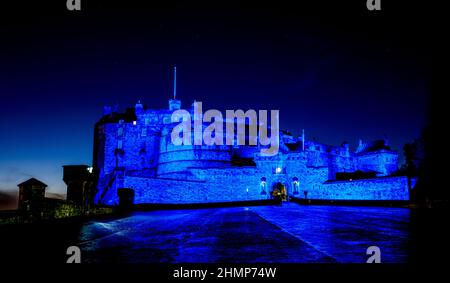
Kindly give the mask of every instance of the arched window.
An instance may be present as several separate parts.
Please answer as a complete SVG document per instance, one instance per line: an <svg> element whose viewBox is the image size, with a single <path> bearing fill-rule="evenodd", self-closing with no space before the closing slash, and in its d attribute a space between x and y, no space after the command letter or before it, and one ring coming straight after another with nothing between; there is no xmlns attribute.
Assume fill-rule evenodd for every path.
<svg viewBox="0 0 450 283"><path fill-rule="evenodd" d="M299 182L297 177L293 177L292 180L293 194L296 195L299 193Z"/></svg>
<svg viewBox="0 0 450 283"><path fill-rule="evenodd" d="M264 177L261 178L260 187L260 193L261 195L265 195L267 194L266 187L267 187L266 178Z"/></svg>

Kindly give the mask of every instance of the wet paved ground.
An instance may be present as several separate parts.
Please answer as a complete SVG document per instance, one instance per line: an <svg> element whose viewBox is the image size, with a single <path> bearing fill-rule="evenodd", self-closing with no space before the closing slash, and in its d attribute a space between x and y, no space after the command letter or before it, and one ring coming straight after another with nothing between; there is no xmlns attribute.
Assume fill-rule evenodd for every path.
<svg viewBox="0 0 450 283"><path fill-rule="evenodd" d="M82 251L83 262L111 262L152 263L156 262L175 263L185 262L238 263L274 262L279 263L292 263L365 262L367 258L366 251L367 247L374 245L381 249L382 262L394 262L401 263L407 261L408 241L409 210L400 208L350 207L328 206L302 206L292 203L287 203L282 206L269 206L201 209L193 210L175 210L144 212L138 213L126 218L105 222L90 222L84 225L81 232L79 246Z"/></svg>

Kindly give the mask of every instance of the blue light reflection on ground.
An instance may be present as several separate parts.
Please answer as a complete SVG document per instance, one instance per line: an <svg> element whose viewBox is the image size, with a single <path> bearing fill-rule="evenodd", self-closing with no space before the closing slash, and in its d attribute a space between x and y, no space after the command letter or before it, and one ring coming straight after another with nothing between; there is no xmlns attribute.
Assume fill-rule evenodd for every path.
<svg viewBox="0 0 450 283"><path fill-rule="evenodd" d="M326 263L330 262L363 263L367 260L366 248L373 245L380 247L382 254L382 262L402 263L408 260L408 240L409 210L401 208L318 206L302 206L292 203L285 203L282 207L271 206L222 208L187 210L167 210L136 213L129 217L106 222L88 222L81 231L79 245L82 251L83 262L172 263L188 262L233 263Z"/></svg>

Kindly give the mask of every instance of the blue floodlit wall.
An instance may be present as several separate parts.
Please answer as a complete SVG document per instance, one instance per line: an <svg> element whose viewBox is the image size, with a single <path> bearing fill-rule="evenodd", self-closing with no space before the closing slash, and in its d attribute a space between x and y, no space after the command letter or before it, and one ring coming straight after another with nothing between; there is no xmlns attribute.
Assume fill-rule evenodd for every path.
<svg viewBox="0 0 450 283"><path fill-rule="evenodd" d="M260 182L252 176L246 178L242 175L233 177L231 184L226 179L205 181L184 180L157 178L127 177L124 180L121 187L133 188L135 192L135 203L166 203L170 204L183 203L231 202L236 201L257 200L268 199L270 190L266 187L265 191L262 190ZM293 193L292 185L288 187L289 194L298 198L305 198L304 192L307 191L307 199L314 199L337 200L409 200L409 195L407 181L407 177L388 177L372 179L347 181L336 181L329 183L319 184L315 184L308 186L299 186L297 195ZM107 203L112 205L118 203L116 192L112 190Z"/></svg>
<svg viewBox="0 0 450 283"><path fill-rule="evenodd" d="M335 181L323 184L314 188L308 192L308 198L315 199L349 200L409 200L409 193L407 177L401 176L403 177L393 177L345 181Z"/></svg>
<svg viewBox="0 0 450 283"><path fill-rule="evenodd" d="M330 146L306 140L304 146L295 146L301 139L295 139L282 133L280 137L280 152L274 157L261 157L257 147L235 146L175 146L171 143L170 135L173 125L170 120L171 110L145 110L140 106L136 106L135 117L131 120L118 119L104 122L101 127L101 131L96 132L98 142L94 144L98 157L96 167L99 177L97 187L96 203L118 204L117 189L125 187L135 189L135 203L184 203L225 202L268 199L274 186L280 183L285 186L288 194L302 198L307 191L307 198L314 199L369 200L406 200L409 198L406 177L386 177L397 170L397 152L385 149L365 152L352 152L347 143L340 146ZM355 172L357 169L366 172L375 172L379 178L354 181L334 181L337 172ZM253 160L253 165L233 166L231 160L235 156Z"/></svg>

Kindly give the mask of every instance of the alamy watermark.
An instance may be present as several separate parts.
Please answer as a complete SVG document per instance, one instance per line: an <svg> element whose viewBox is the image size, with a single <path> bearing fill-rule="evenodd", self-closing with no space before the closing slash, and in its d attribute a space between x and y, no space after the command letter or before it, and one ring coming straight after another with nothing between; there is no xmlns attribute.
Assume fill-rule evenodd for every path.
<svg viewBox="0 0 450 283"><path fill-rule="evenodd" d="M67 248L66 255L70 255L69 256L66 262L69 263L81 263L81 251L79 247L75 246L71 246Z"/></svg>
<svg viewBox="0 0 450 283"><path fill-rule="evenodd" d="M81 9L81 0L67 0L66 2L66 6L68 10L72 11L75 10L80 11Z"/></svg>
<svg viewBox="0 0 450 283"><path fill-rule="evenodd" d="M268 135L269 126L268 123L268 110L259 110L258 113L252 109L246 111L240 110L226 110L225 120L220 110L210 109L203 114L202 106L202 102L194 102L193 118L188 110L177 110L172 113L171 120L172 123L180 123L172 129L171 136L172 144L177 145L246 145L247 140L249 145L262 145L260 152L262 156L272 156L277 154L279 149L279 110L270 110L271 119L270 128L270 135ZM204 122L211 123L203 130ZM192 124L194 125L192 137ZM245 133L248 128L248 135Z"/></svg>
<svg viewBox="0 0 450 283"><path fill-rule="evenodd" d="M367 9L371 11L376 10L381 10L381 0L367 0L366 5Z"/></svg>
<svg viewBox="0 0 450 283"><path fill-rule="evenodd" d="M77 10L75 11L80 11L81 9L81 0L67 0L66 2L66 6L68 10L72 11ZM367 0L366 3L366 5L367 9L371 11L376 10L381 10L381 0Z"/></svg>
<svg viewBox="0 0 450 283"><path fill-rule="evenodd" d="M381 251L379 247L377 246L371 246L367 248L366 253L369 257L366 262L367 263L381 263Z"/></svg>

